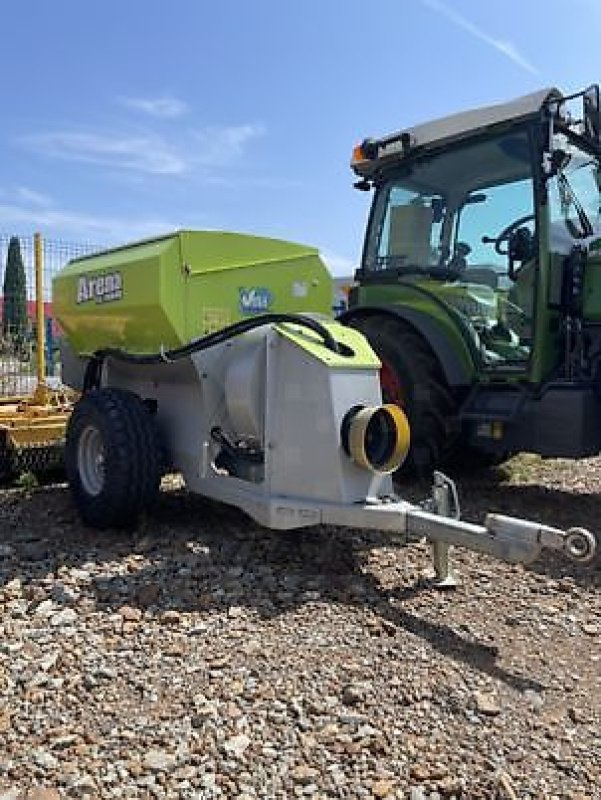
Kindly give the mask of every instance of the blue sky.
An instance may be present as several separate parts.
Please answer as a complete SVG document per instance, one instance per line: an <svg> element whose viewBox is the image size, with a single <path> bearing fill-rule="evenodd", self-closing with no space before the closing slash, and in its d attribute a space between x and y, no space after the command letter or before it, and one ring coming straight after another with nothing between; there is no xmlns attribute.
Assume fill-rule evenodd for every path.
<svg viewBox="0 0 601 800"><path fill-rule="evenodd" d="M348 164L353 145L368 135L377 135L467 107L504 100L551 84L572 91L601 79L601 0L486 0L381 0L377 4L347 0L170 0L86 0L23 0L3 6L3 35L0 50L0 87L3 106L0 159L0 233L27 233L39 229L50 237L103 244L134 239L178 227L240 230L318 245L335 274L350 274L358 262L370 197L354 190Z"/></svg>

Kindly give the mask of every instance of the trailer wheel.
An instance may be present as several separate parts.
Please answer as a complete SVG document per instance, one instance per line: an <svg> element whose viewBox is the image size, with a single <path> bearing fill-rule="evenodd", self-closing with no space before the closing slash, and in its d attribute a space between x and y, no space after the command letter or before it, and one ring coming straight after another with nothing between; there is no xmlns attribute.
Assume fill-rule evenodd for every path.
<svg viewBox="0 0 601 800"><path fill-rule="evenodd" d="M152 504L158 493L161 471L161 454L157 429L154 418L137 395L126 390L105 388L93 390L85 394L76 404L67 427L65 454L65 466L75 504L85 524L98 529L133 526L141 512Z"/></svg>
<svg viewBox="0 0 601 800"><path fill-rule="evenodd" d="M363 332L383 363L380 375L384 402L400 405L406 413L409 421L411 434L411 445L408 457L399 473L413 472L422 477L428 477L434 468L443 463L450 455L457 438L455 427L456 403L447 384L437 359L425 340L406 323L374 316L353 321L349 324Z"/></svg>

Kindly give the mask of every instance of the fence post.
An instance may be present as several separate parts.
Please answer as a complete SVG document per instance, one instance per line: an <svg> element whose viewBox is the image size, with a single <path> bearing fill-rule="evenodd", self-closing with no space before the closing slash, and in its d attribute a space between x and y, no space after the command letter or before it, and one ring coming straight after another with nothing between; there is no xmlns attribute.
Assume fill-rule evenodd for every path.
<svg viewBox="0 0 601 800"><path fill-rule="evenodd" d="M47 401L46 367L45 360L45 330L43 284L43 269L44 265L42 237L40 233L34 233L34 252L36 299L36 318L37 374L37 384L34 396L35 401L44 405Z"/></svg>

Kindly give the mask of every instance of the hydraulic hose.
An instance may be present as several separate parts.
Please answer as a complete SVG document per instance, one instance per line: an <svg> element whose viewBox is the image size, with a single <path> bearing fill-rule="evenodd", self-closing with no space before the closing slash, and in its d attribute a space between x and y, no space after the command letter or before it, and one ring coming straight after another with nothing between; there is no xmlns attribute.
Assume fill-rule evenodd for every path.
<svg viewBox="0 0 601 800"><path fill-rule="evenodd" d="M342 349L328 328L317 320L306 316L287 313L271 313L260 315L237 322L218 331L193 340L185 345L169 350L162 350L156 353L144 354L131 353L119 348L105 348L97 350L91 357L87 367L84 379L84 391L99 385L100 371L104 360L108 357L121 361L138 365L151 365L176 361L229 340L259 327L272 324L291 323L305 327L317 333L322 339L325 347L335 353L341 353Z"/></svg>

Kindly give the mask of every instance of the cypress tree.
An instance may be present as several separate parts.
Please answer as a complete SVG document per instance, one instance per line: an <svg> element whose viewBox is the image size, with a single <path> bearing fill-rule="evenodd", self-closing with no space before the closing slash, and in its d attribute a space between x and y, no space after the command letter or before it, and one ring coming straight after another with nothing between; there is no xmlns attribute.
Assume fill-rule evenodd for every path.
<svg viewBox="0 0 601 800"><path fill-rule="evenodd" d="M10 239L4 276L3 293L3 334L22 341L27 331L27 309L26 276L18 237L14 236Z"/></svg>

